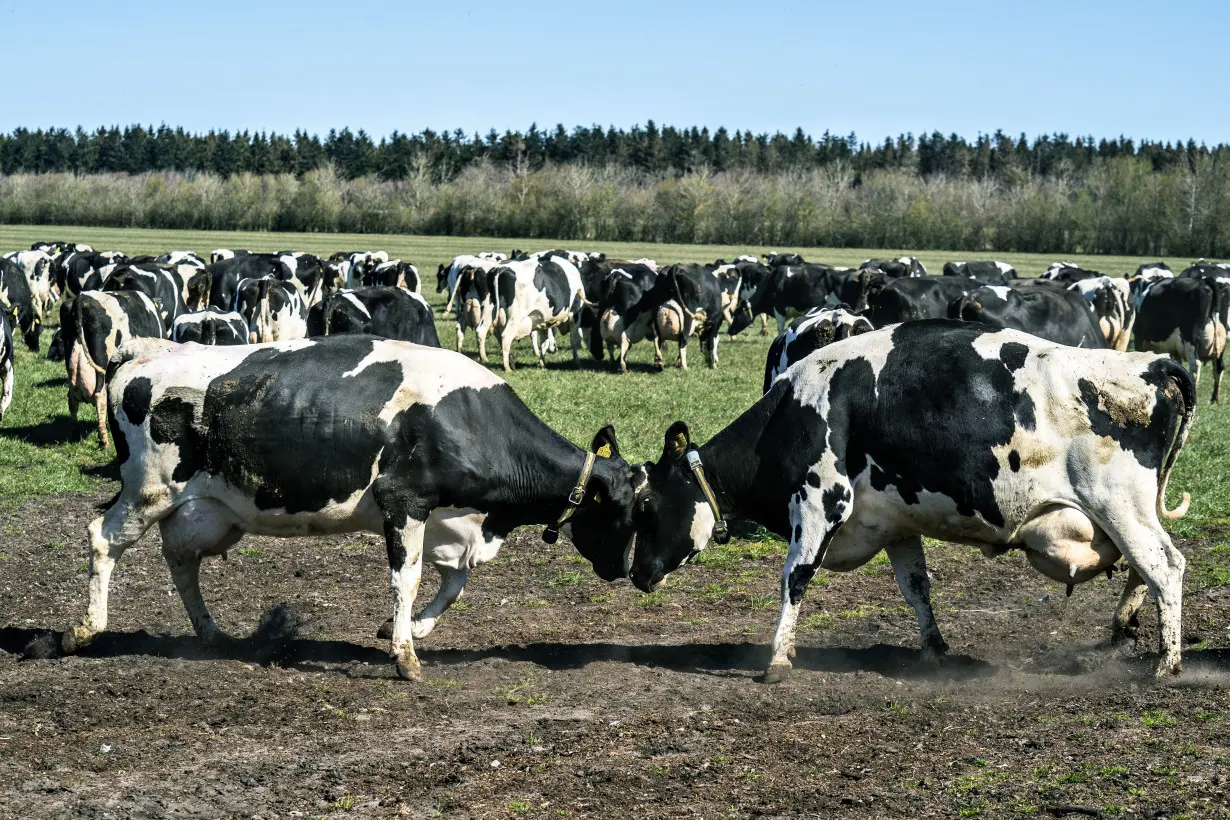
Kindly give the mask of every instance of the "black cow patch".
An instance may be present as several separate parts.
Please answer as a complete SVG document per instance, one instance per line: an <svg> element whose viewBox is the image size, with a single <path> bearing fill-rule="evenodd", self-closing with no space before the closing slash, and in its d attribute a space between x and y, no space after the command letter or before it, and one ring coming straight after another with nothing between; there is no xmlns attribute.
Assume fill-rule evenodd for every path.
<svg viewBox="0 0 1230 820"><path fill-rule="evenodd" d="M200 398L200 391L168 391L150 410L150 436L156 444L175 444L179 452L179 460L172 474L172 481L186 482L204 467L205 448L202 434L195 424L195 414Z"/></svg>
<svg viewBox="0 0 1230 820"><path fill-rule="evenodd" d="M1000 356L1000 360L1007 366L1010 371L1015 371L1023 367L1028 356L1029 351L1026 345L1016 342L1007 342L1001 347Z"/></svg>
<svg viewBox="0 0 1230 820"><path fill-rule="evenodd" d="M1021 465L1021 459L1018 451L1014 449L1015 450L1010 451L1008 458L1009 465L1012 472L1019 472Z"/></svg>
<svg viewBox="0 0 1230 820"><path fill-rule="evenodd" d="M1175 414L1160 389L1151 412L1147 414L1143 408L1123 404L1099 393L1095 385L1087 379L1080 379L1078 383L1093 433L1097 435L1110 437L1123 449L1129 451L1144 468L1156 470L1160 468L1166 451L1158 444L1163 441L1169 442L1168 429Z"/></svg>
<svg viewBox="0 0 1230 820"><path fill-rule="evenodd" d="M150 407L152 395L152 384L147 377L138 377L131 380L125 389L122 401L122 405L125 415L132 425L139 426L143 424Z"/></svg>

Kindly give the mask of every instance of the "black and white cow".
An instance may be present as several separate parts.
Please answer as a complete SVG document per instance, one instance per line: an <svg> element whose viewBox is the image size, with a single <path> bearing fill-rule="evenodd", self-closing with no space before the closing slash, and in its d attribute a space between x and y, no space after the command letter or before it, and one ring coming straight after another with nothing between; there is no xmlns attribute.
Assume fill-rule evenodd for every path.
<svg viewBox="0 0 1230 820"><path fill-rule="evenodd" d="M245 253L213 262L193 278L189 285L189 309L196 311L210 305L224 311L234 310L236 291L241 280L269 277L284 281L292 279L289 269L275 254Z"/></svg>
<svg viewBox="0 0 1230 820"><path fill-rule="evenodd" d="M44 316L48 314L56 298L55 265L53 257L43 250L28 250L8 253L4 256L24 271L32 296L40 316Z"/></svg>
<svg viewBox="0 0 1230 820"><path fill-rule="evenodd" d="M78 252L74 251L61 256L55 272L57 287L64 296L74 296L84 291L101 289L106 274L116 267L117 261L113 256L95 251Z"/></svg>
<svg viewBox="0 0 1230 820"><path fill-rule="evenodd" d="M414 264L397 259L380 263L366 271L362 278L363 288L379 286L400 288L417 293L422 293L421 281L418 268Z"/></svg>
<svg viewBox="0 0 1230 820"><path fill-rule="evenodd" d="M172 270L154 264L150 265L125 263L108 276L101 289L107 292L130 291L139 291L145 293L156 305L163 325L169 337L171 327L178 316L188 312L183 298L182 281Z"/></svg>
<svg viewBox="0 0 1230 820"><path fill-rule="evenodd" d="M878 271L891 278L921 277L926 275L926 270L920 260L911 256L905 256L895 259L867 259L859 266L859 270L871 270Z"/></svg>
<svg viewBox="0 0 1230 820"><path fill-rule="evenodd" d="M105 379L107 362L121 345L134 338L162 339L166 333L154 302L142 291L122 291L116 292L86 291L74 298L61 301L60 320L68 381L68 406L72 420L76 422L79 404L83 402L93 403L97 409L99 446L105 449L108 445L106 418L107 402Z"/></svg>
<svg viewBox="0 0 1230 820"><path fill-rule="evenodd" d="M1211 278L1226 284L1230 284L1230 263L1215 263L1202 259L1195 262L1178 275L1182 278Z"/></svg>
<svg viewBox="0 0 1230 820"><path fill-rule="evenodd" d="M158 523L170 572L197 634L207 641L222 637L201 596L198 578L201 557L225 553L247 533L278 537L366 531L385 535L393 596L392 652L399 674L413 680L421 675L413 641L424 639L465 586L469 570L493 558L509 532L517 526L555 522L606 581L624 577L624 559L632 534L633 475L608 426L599 432L588 451L567 441L533 414L507 385L486 368L453 352L364 336L345 335L247 347L211 348L150 342L133 344L111 362L111 415L122 487L106 512L89 526L91 549L90 602L83 623L63 635L63 649L74 652L107 627L109 580L117 559L151 527ZM443 577L439 593L416 618L412 612L424 562L434 564Z"/></svg>
<svg viewBox="0 0 1230 820"><path fill-rule="evenodd" d="M776 265L771 267L771 272L750 298L742 301L731 324L731 336L751 325L756 315L771 315L776 319L779 334L784 331L787 321L802 314L815 307L827 306L834 307L841 303L840 291L847 282L858 277L858 271L848 268L839 268L817 263L798 265Z"/></svg>
<svg viewBox="0 0 1230 820"><path fill-rule="evenodd" d="M986 284L1009 284L1019 278L1017 273L1013 266L1005 262L993 261L983 261L961 262L951 261L946 263L943 268L943 275L975 279Z"/></svg>
<svg viewBox="0 0 1230 820"><path fill-rule="evenodd" d="M723 537L722 516L758 522L790 542L781 580L781 613L765 680L776 683L789 673L800 601L818 568L849 572L886 550L902 593L919 618L924 660L933 661L947 649L932 612L922 537L978 546L988 556L1020 548L1034 567L1053 580L1072 585L1090 580L1125 559L1131 571L1112 624L1115 639L1123 639L1148 591L1156 597L1162 633L1158 676L1180 672L1182 584L1185 562L1159 520L1182 517L1191 498L1186 494L1176 510L1166 508L1166 482L1192 423L1196 384L1180 365L1156 355L1062 347L1027 334L942 320L905 323L831 344L784 372L756 404L698 449L682 421L669 427L659 462L649 465L637 503L637 534L629 578L646 592L715 537ZM713 505L700 485L703 479L712 491Z"/></svg>
<svg viewBox="0 0 1230 820"><path fill-rule="evenodd" d="M323 262L313 254L297 251L282 251L274 254L283 267L282 278L295 285L306 307L310 307L320 301L326 291L326 273Z"/></svg>
<svg viewBox="0 0 1230 820"><path fill-rule="evenodd" d="M674 341L678 344L679 356L676 366L687 370L686 354L689 337L697 334L708 368L715 368L718 363L718 342L723 321L723 293L721 284L710 267L699 265L670 265L659 272L660 291L666 299L658 304L654 320L655 367L664 368L663 343Z"/></svg>
<svg viewBox="0 0 1230 820"><path fill-rule="evenodd" d="M1174 276L1171 269L1165 262L1160 261L1152 263L1145 263L1140 265L1134 275L1134 277L1160 278L1168 278Z"/></svg>
<svg viewBox="0 0 1230 820"><path fill-rule="evenodd" d="M1017 290L1006 286L984 286L955 301L949 307L950 318L981 323L992 327L1017 329L1060 344L1094 349L1108 347L1091 305L1078 294L1055 286L1041 286Z"/></svg>
<svg viewBox="0 0 1230 820"><path fill-rule="evenodd" d="M1038 278L1042 280L1060 283L1067 285L1086 279L1103 277L1102 273L1089 269L1085 269L1073 262L1055 262L1044 272Z"/></svg>
<svg viewBox="0 0 1230 820"><path fill-rule="evenodd" d="M1079 280L1068 285L1068 290L1077 293L1092 306L1099 327L1108 346L1114 350L1127 351L1136 315L1136 306L1128 279L1103 276Z"/></svg>
<svg viewBox="0 0 1230 820"><path fill-rule="evenodd" d="M351 333L366 334L435 347L440 346L431 308L420 294L399 287L379 286L350 291L344 290L330 295L307 313L307 335L313 337Z"/></svg>
<svg viewBox="0 0 1230 820"><path fill-rule="evenodd" d="M209 260L210 264L232 259L241 256L249 255L251 251L240 249L228 249L220 248L212 251Z"/></svg>
<svg viewBox="0 0 1230 820"><path fill-rule="evenodd" d="M840 308L816 308L794 320L784 333L778 336L771 345L766 358L765 377L762 392L768 392L774 380L791 366L817 350L834 342L871 331L875 328L867 318Z"/></svg>
<svg viewBox="0 0 1230 820"><path fill-rule="evenodd" d="M9 320L11 315L15 315L15 308L11 314L0 309L0 423L12 401L14 384L14 357L13 338Z"/></svg>
<svg viewBox="0 0 1230 820"><path fill-rule="evenodd" d="M943 276L919 277L890 279L874 283L867 289L863 313L877 329L890 324L932 318L947 318L950 303L964 297L983 286L981 282L963 277Z"/></svg>
<svg viewBox="0 0 1230 820"><path fill-rule="evenodd" d="M161 265L175 266L186 265L198 268L204 268L207 263L201 256L191 251L177 250L179 251L171 251L157 256L154 261Z"/></svg>
<svg viewBox="0 0 1230 820"><path fill-rule="evenodd" d="M301 339L307 337L307 311L299 290L293 283L268 275L258 278L247 278L240 280L236 287L233 310L241 315L248 327L250 343L258 343Z"/></svg>
<svg viewBox="0 0 1230 820"><path fill-rule="evenodd" d="M463 270L468 267L474 267L485 270L507 260L507 256L503 253L493 252L483 252L476 254L464 254L456 256L446 264L439 264L437 272L437 293L448 292L448 298L445 310L446 315L453 307L455 286Z"/></svg>
<svg viewBox="0 0 1230 820"><path fill-rule="evenodd" d="M13 330L20 333L28 348L38 352L43 322L41 312L31 290L24 271L8 259L0 258L0 309L9 314L13 322Z"/></svg>
<svg viewBox="0 0 1230 820"><path fill-rule="evenodd" d="M525 259L502 264L490 270L491 296L493 303L493 327L500 344L504 371L513 369L511 353L513 341L530 336L539 367L545 367L546 340L540 345L539 332L550 332L556 328L568 329L571 337L573 360L579 367L580 329L578 319L584 303L584 291L579 270L568 258L546 252L532 255Z"/></svg>
<svg viewBox="0 0 1230 820"><path fill-rule="evenodd" d="M1214 364L1215 379L1211 401L1218 402L1228 327L1230 327L1230 287L1213 277L1178 277L1157 280L1143 292L1135 323L1136 350L1168 354L1186 364L1198 384L1202 362L1210 361Z"/></svg>
<svg viewBox="0 0 1230 820"><path fill-rule="evenodd" d="M632 344L654 336L658 308L669 299L663 281L656 271L645 265L633 263L611 271L601 286L596 311L597 316L596 331L590 335L591 353L595 359L602 359L602 347L606 347L614 364L621 373L628 373L627 354Z"/></svg>
<svg viewBox="0 0 1230 820"><path fill-rule="evenodd" d="M211 306L202 311L182 314L175 319L170 335L171 340L177 343L193 342L204 345L249 345L249 332L247 324L243 316L236 312L222 312Z"/></svg>
<svg viewBox="0 0 1230 820"><path fill-rule="evenodd" d="M355 251L349 253L348 258L350 263L349 270L348 288L357 288L363 285L364 277L370 269L382 263L389 261L389 254L384 251Z"/></svg>
<svg viewBox="0 0 1230 820"><path fill-rule="evenodd" d="M807 264L801 255L794 253L780 253L773 251L764 254L765 263L768 267L773 268L784 265L793 266L801 266Z"/></svg>

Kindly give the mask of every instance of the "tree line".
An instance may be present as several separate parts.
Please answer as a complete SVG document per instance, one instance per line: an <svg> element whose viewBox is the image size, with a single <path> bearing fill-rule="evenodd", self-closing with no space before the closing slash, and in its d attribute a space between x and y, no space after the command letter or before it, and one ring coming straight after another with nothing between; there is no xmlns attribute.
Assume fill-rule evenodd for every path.
<svg viewBox="0 0 1230 820"><path fill-rule="evenodd" d="M1158 142L1071 136L1063 134L1012 137L998 131L968 140L956 134L903 134L877 143L860 141L855 134L810 136L800 128L790 135L661 126L651 121L625 130L600 126L542 129L533 124L525 131L489 131L486 135L427 130L414 134L396 132L377 141L364 131L332 130L323 138L300 129L289 135L259 131L191 133L168 125L85 128L16 129L0 136L0 175L70 173L78 176L103 173L204 172L227 178L237 174L302 176L329 166L344 181L373 176L389 182L417 178L445 184L472 166L489 163L521 174L560 165L625 168L662 178L687 176L702 169L714 172L746 171L764 174L814 170L836 165L853 172L855 185L869 172L905 170L927 178L938 175L1017 184L1030 177L1061 178L1087 173L1097 162L1122 157L1141 158L1155 174L1190 167L1200 158L1224 158L1228 146L1196 144L1195 140Z"/></svg>

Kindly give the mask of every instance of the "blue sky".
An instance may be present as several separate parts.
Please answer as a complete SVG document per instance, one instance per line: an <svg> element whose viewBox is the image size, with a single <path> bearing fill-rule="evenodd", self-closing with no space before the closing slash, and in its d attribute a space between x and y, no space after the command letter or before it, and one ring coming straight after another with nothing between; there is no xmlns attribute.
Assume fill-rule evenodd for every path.
<svg viewBox="0 0 1230 820"><path fill-rule="evenodd" d="M330 127L364 128L377 138L390 132L461 128L467 131L600 123L626 127L652 119L660 123L741 129L850 133L872 142L906 131L1045 133L1230 142L1230 64L1216 54L1230 29L1230 3L1222 2L978 2L673 2L569 3L515 2L229 2L45 2L9 0L0 7L0 32L5 66L0 84L0 132L15 128L167 122L199 132L213 128L327 132Z"/></svg>

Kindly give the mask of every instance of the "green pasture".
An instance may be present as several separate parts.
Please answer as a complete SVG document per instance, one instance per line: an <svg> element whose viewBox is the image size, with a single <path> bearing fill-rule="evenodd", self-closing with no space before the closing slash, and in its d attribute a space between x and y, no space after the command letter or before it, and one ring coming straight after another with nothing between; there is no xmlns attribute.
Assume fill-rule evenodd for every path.
<svg viewBox="0 0 1230 820"><path fill-rule="evenodd" d="M709 438L760 396L765 354L775 328L770 324L770 337L760 337L756 325L734 340L722 331L719 368L709 371L694 339L686 373L673 367L677 354L668 348L666 371L652 369L652 346L644 342L631 349L629 374L620 376L582 351L581 368L574 369L565 335L545 371L535 367L528 339L514 347L519 369L505 376L533 411L572 440L585 444L604 423L614 423L624 453L631 461L658 457L662 433L673 419L686 419L698 441ZM87 242L98 250L122 250L132 255L179 249L206 253L220 247L267 251L295 249L326 256L336 250L383 249L420 267L427 298L440 311L444 295L434 293L435 267L462 252L570 247L626 258L649 257L661 263L705 261L770 250L799 252L810 260L855 266L868 257L900 256L908 250L886 250L644 244L390 235L257 233L0 225L0 251L28 248L33 241L58 239ZM78 426L73 429L67 414L64 365L34 355L17 340L17 383L13 403L0 428L0 509L23 498L89 490L100 481L111 456L95 447L93 408L82 408ZM1171 505L1185 489L1194 495L1190 514L1173 526L1176 533L1194 536L1227 523L1230 492L1224 472L1230 441L1230 424L1223 407L1210 407L1211 369L1206 368L1195 427L1171 480ZM1153 258L1077 255L1069 260L1111 274L1122 274ZM1038 254L997 254L993 257L1013 264L1022 275L1036 276L1055 259ZM932 273L940 273L944 261L975 257L934 251L915 253ZM455 336L452 320L436 319L443 346L451 349ZM476 356L476 343L471 333L463 352ZM488 353L498 362L498 346L489 338ZM1169 259L1172 268L1184 267L1190 259ZM51 327L43 332L43 354L51 338Z"/></svg>

